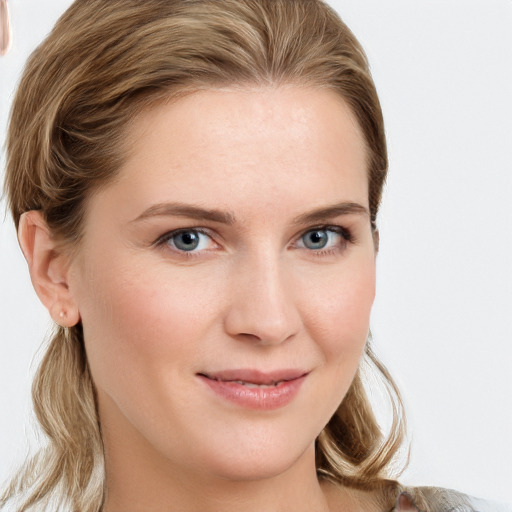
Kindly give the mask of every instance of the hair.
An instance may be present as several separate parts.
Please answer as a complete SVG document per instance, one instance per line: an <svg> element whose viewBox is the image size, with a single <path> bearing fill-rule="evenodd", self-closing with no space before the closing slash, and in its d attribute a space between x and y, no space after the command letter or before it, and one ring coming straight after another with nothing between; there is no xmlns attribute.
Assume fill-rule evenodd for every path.
<svg viewBox="0 0 512 512"><path fill-rule="evenodd" d="M115 178L128 153L124 135L131 122L149 106L206 88L292 85L329 89L339 94L350 107L363 132L367 151L370 214L374 228L388 165L384 127L380 105L364 51L352 33L331 8L320 0L113 0L76 0L28 61L13 103L8 131L5 188L16 228L24 211L40 210L53 234L72 247L79 247L87 198L98 188ZM46 447L35 454L14 477L0 501L0 506L16 496L24 495L19 511L61 502L79 512L98 512L104 499L104 458L93 383L85 354L81 324L68 329L57 326L33 383L33 399L36 416L48 440ZM316 441L316 463L318 476L350 487L376 491L387 500L399 487L392 477L391 468L404 439L405 421L400 395L391 377L367 343L364 360L345 398ZM364 366L367 362L379 376L390 398L393 422L384 435L374 414L364 383Z"/></svg>

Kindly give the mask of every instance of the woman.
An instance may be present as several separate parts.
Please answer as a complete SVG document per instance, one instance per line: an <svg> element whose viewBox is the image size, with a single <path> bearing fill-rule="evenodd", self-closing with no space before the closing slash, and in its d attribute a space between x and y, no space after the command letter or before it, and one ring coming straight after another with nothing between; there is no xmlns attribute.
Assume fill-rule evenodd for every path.
<svg viewBox="0 0 512 512"><path fill-rule="evenodd" d="M385 139L379 104L362 49L349 31L325 4L310 1L136 2L76 1L30 61L15 100L8 141L7 194L34 287L58 326L33 388L37 415L50 440L49 449L21 474L8 494L26 493L26 506L66 499L73 510L352 510L438 510L440 504L471 508L462 495L425 490L402 491L388 469L404 437L400 401L391 378L371 353L367 340L370 309L373 301L378 234L375 223L387 166ZM374 361L394 402L395 420L389 435L383 440L361 382L363 360Z"/></svg>

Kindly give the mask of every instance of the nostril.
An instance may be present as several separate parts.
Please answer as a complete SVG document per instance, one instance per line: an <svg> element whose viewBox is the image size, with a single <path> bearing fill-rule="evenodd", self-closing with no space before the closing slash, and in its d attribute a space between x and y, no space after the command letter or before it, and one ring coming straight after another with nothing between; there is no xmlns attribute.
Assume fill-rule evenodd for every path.
<svg viewBox="0 0 512 512"><path fill-rule="evenodd" d="M284 342L289 338L293 337L293 333L287 332L283 332L282 330L278 330L274 331L269 329L265 331L262 330L256 334L244 333L237 333L236 338L240 341L247 341L247 342L263 346L268 345L275 345L280 344Z"/></svg>

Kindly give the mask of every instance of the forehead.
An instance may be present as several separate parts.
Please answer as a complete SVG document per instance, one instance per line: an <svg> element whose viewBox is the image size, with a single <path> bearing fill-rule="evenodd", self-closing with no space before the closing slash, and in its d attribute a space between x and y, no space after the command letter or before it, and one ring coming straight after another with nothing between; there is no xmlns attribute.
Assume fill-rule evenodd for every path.
<svg viewBox="0 0 512 512"><path fill-rule="evenodd" d="M174 102L160 103L143 112L129 127L126 139L127 157L118 178L105 192L130 197L130 204L142 209L153 203L172 201L189 202L228 207L259 208L262 216L268 206L276 212L281 205L295 209L305 202L313 206L349 200L368 205L368 194L365 143L357 122L350 109L340 96L331 90L292 86L247 89L217 89L195 92Z"/></svg>

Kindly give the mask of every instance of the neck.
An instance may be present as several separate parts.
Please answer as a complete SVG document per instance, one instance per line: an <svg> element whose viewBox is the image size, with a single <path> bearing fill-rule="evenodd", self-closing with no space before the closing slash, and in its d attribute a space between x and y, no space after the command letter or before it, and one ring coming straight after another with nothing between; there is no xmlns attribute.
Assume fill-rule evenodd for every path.
<svg viewBox="0 0 512 512"><path fill-rule="evenodd" d="M281 474L256 480L229 480L202 473L188 471L165 464L165 472L160 464L154 465L144 464L144 459L138 458L136 464L119 464L122 460L106 457L107 484L106 501L102 512L175 512L255 512L290 512L328 512L329 508L322 488L317 478L314 463L314 450L312 446L298 463Z"/></svg>

